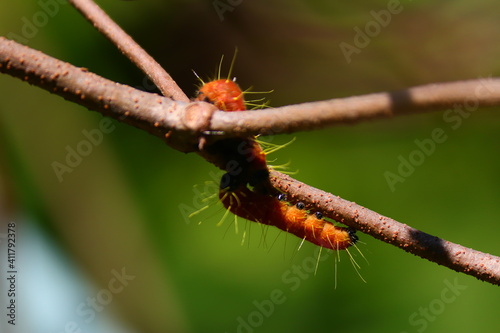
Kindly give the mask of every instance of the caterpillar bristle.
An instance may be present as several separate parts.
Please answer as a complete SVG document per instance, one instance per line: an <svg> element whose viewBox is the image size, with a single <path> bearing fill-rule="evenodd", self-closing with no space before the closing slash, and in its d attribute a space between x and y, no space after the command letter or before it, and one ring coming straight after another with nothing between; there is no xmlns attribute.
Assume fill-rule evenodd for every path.
<svg viewBox="0 0 500 333"><path fill-rule="evenodd" d="M246 101L245 103L247 107L247 109L252 110L258 110L268 108L270 108L269 103L271 102L267 101L266 101L262 103L255 103L252 101Z"/></svg>
<svg viewBox="0 0 500 333"><path fill-rule="evenodd" d="M219 227L223 225L227 217L227 216L231 215L227 212L229 211L227 209L224 213L224 214L216 225L218 227Z"/></svg>
<svg viewBox="0 0 500 333"><path fill-rule="evenodd" d="M269 168L275 170L279 171L282 173L289 175L294 175L299 173L299 171L298 169L293 171L289 170L288 169L291 163L289 160L289 162L279 165L270 165Z"/></svg>
<svg viewBox="0 0 500 333"><path fill-rule="evenodd" d="M320 247L319 250L318 255L315 266L314 275L315 276L316 276L319 266L319 264L323 247Z"/></svg>
<svg viewBox="0 0 500 333"><path fill-rule="evenodd" d="M268 155L287 147L293 143L296 139L295 137L289 141L283 144L277 144L258 139L258 137L256 140L262 147L265 154Z"/></svg>
<svg viewBox="0 0 500 333"><path fill-rule="evenodd" d="M360 279L365 283L367 283L368 282L364 279L359 270L361 269L361 267L357 262L353 256L350 251L346 251L352 264L352 265Z"/></svg>
<svg viewBox="0 0 500 333"><path fill-rule="evenodd" d="M192 70L192 71L196 77L201 83L201 85L205 85L205 83L203 79L197 74L195 70Z"/></svg>
<svg viewBox="0 0 500 333"><path fill-rule="evenodd" d="M263 98L249 100L245 100L248 102L246 104L252 103L254 105L259 105L267 103L265 101L266 99L265 97L261 97ZM257 103L259 102L263 102L265 103ZM244 92L243 94L245 94Z"/></svg>
<svg viewBox="0 0 500 333"><path fill-rule="evenodd" d="M250 87L244 91L242 92L245 94L266 94L274 92L274 90L264 91L251 91L252 87Z"/></svg>
<svg viewBox="0 0 500 333"><path fill-rule="evenodd" d="M209 205L206 205L201 208L189 214L188 217L190 219L204 211L209 208Z"/></svg>
<svg viewBox="0 0 500 333"><path fill-rule="evenodd" d="M221 78L221 70L224 57L224 54L222 54L221 57L217 70L217 80L220 80ZM230 68L230 70L228 74L228 78L227 76L228 79L231 73L231 69L233 68Z"/></svg>

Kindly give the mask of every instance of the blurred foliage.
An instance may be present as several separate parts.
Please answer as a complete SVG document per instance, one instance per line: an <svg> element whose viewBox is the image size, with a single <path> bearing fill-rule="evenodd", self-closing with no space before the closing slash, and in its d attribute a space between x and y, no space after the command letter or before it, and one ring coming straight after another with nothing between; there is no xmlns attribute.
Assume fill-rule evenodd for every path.
<svg viewBox="0 0 500 333"><path fill-rule="evenodd" d="M343 252L338 269L339 288L334 289L334 258L321 262L317 276L303 276L296 291L287 278L294 266L301 267L310 261L316 248L306 243L297 253L298 239L241 220L237 236L228 218L223 227L214 227L224 214L217 205L187 222L182 216L181 205L194 206L196 183L202 188L217 170L196 156L175 152L152 136L114 121L114 129L59 183L52 167L53 161L65 161L67 145L74 148L85 138L81 131L99 128L101 116L3 74L0 78L0 123L3 151L9 157L2 177L13 179L17 216L32 212L72 260L86 270L96 283L106 285L111 269L124 267L137 278L113 302L124 320L141 332L177 331L208 332L342 331L346 332L485 331L498 326L498 296L495 287L430 263L362 234L360 247L370 264L357 255L366 284L360 280ZM214 4L230 1L119 1L105 0L98 2L128 32L162 64L187 93L193 95L197 82L192 69L204 78L213 76L222 54L228 58L238 46L239 54L233 72L243 88L274 92L266 96L274 106L404 88L420 84L499 75L499 3L492 1L401 2L402 10L347 63L338 45L343 42L353 44L356 26L362 29L375 18L369 12L386 10L389 2L372 0L348 3L321 1L242 1L219 17ZM297 141L270 157L277 164L289 162L299 180L341 196L427 232L468 247L499 255L500 177L500 118L497 107L474 112L455 130L443 119L443 111L294 135ZM149 90L143 75L69 5L62 5L27 45L116 81ZM442 128L448 137L393 193L384 178L385 171L397 172L399 155L406 158L416 147L414 141L429 138L434 128ZM36 1L0 2L0 35L21 34L23 23L42 9ZM285 301L259 317L254 301L268 301L273 290L282 290ZM450 304L440 302L443 290L456 280L467 287ZM419 310L429 307L435 313L424 328ZM260 324L238 329L239 319ZM291 136L278 136L266 139L285 143ZM245 244L240 246L243 230L247 233Z"/></svg>

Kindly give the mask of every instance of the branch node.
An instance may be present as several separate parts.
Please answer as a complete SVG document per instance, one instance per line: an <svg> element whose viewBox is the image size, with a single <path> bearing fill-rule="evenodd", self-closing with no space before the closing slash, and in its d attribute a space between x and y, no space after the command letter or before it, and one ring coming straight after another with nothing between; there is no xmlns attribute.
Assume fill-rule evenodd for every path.
<svg viewBox="0 0 500 333"><path fill-rule="evenodd" d="M209 103L203 102L191 102L185 109L182 121L187 128L193 132L198 133L209 128L211 121L213 113L218 110L215 106Z"/></svg>

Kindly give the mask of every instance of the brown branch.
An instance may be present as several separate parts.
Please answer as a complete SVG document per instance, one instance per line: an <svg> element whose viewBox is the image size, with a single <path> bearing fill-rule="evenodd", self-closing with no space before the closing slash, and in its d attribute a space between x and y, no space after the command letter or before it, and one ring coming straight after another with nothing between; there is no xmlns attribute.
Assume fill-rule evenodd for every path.
<svg viewBox="0 0 500 333"><path fill-rule="evenodd" d="M226 136L267 135L317 129L337 125L360 122L371 119L451 108L461 103L474 107L500 105L500 78L493 78L434 84L415 87L391 93L380 93L293 105L271 109L235 112L216 111L206 103L173 103L158 96L115 83L10 40L0 37L0 64L4 65L1 71L22 79L89 108L115 118L126 118L126 122L138 127L136 120L144 118L150 112L147 107L163 105L163 110L157 110L156 116L150 115L145 129L155 135L160 131L164 134L172 130L171 140L177 141L177 149L185 152L194 150L192 145L197 139L200 133L192 133L198 131L212 131L225 134L211 137L217 140ZM130 108L130 100L132 96L141 96L140 108ZM113 109L106 108L101 99L105 96L113 99ZM191 131L191 136L176 140L176 132ZM94 85L106 86L106 91L94 90ZM147 124L157 124L153 129ZM86 99L81 99L81 94L85 95ZM189 142L188 148L183 140ZM180 122L181 118L187 121Z"/></svg>
<svg viewBox="0 0 500 333"><path fill-rule="evenodd" d="M89 72L83 68L79 68L7 39L0 37L0 71L21 79L76 103L146 131L161 138L174 148L183 152L189 152L197 150L199 132L208 129L208 123L211 115L216 109L213 105L201 102L193 103L176 102L168 98L138 90L128 86L116 83Z"/></svg>
<svg viewBox="0 0 500 333"><path fill-rule="evenodd" d="M95 28L117 46L117 48L135 64L139 68L145 73L160 90L164 96L180 101L188 102L189 99L167 72L116 23L96 4L90 0L69 0L69 3L73 5L77 10L81 12L84 17L93 24Z"/></svg>
<svg viewBox="0 0 500 333"><path fill-rule="evenodd" d="M225 128L233 120L232 126L236 129L228 128L227 133L245 133L246 121L257 123L269 115L281 118L286 110L292 110L302 106L293 106L258 112L227 113L215 111L213 105L205 103L190 103L176 102L164 97L141 91L113 82L14 42L0 36L0 71L22 79L67 99L144 130L161 138L174 148L185 152L196 151L209 160L206 152L198 151L198 138L203 131ZM290 198L307 202L327 216L367 233L378 239L435 262L494 284L500 284L500 258L445 241L378 214L368 209L306 185L276 172L272 172L272 185L290 194ZM479 80L411 88L419 98L406 99L406 103L390 103L387 97L391 94L376 94L324 102L309 103L306 109L312 105L324 103L324 111L338 107L337 101L348 110L353 110L353 105L357 105L362 110L354 117L346 116L349 121L373 118L375 114L382 116L407 113L402 105L406 105L414 112L420 111L417 106L423 107L427 110L444 107L459 101L471 101L471 96L476 96L477 105L496 105L500 101L496 95L500 85L500 79L492 79L484 83ZM250 133L267 132L279 124L281 130L274 133L284 132L290 117L260 128L254 127ZM491 94L473 94L481 89L492 90ZM426 98L420 94L435 92L432 98ZM311 124L311 115L306 113L307 117L300 118ZM451 92L451 87L461 89L456 95ZM287 131L305 129L295 125ZM382 100L387 99L381 104L375 104L374 100ZM244 122L239 122L238 115L243 115ZM330 120L330 125L338 123Z"/></svg>
<svg viewBox="0 0 500 333"><path fill-rule="evenodd" d="M300 201L309 204L309 208L320 211L326 216L346 225L361 231L387 243L398 247L408 252L449 268L475 277L479 279L500 286L500 257L485 253L459 245L431 235L389 218L357 204L307 185L276 171L271 171L271 182L273 186L288 194L288 198L293 201Z"/></svg>
<svg viewBox="0 0 500 333"><path fill-rule="evenodd" d="M271 109L250 111L234 113L215 113L210 124L212 129L234 134L263 134L290 133L298 131L319 129L336 125L352 124L374 119L388 118L393 116L441 110L465 105L467 109L487 106L500 105L500 78L485 78L481 79L423 85L393 92L384 92L365 95L292 105Z"/></svg>

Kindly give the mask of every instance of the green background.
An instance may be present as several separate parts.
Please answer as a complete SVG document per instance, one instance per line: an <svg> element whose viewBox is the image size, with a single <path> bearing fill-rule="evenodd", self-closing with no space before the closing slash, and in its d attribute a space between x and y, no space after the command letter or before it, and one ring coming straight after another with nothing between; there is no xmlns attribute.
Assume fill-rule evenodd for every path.
<svg viewBox="0 0 500 333"><path fill-rule="evenodd" d="M124 269L135 277L98 316L110 315L134 332L437 332L498 331L499 296L497 287L418 258L361 233L359 247L369 263L356 255L365 283L359 278L345 253L341 253L336 288L333 257L321 262L317 274L295 273L294 266L308 270L316 248L307 243L297 252L298 238L240 220L237 235L228 217L222 227L216 227L224 210L215 204L195 218L186 221L180 208L191 206L217 169L195 155L176 152L153 136L112 120L115 128L59 183L52 167L54 160L64 163L67 145L74 148L85 138L81 131L99 128L101 116L7 75L0 75L0 150L3 209L0 222L17 221L20 256L32 246L22 231L36 225L36 231L54 243L63 266L92 283L95 288L60 305L71 309L108 284L112 269ZM198 83L192 69L205 79L213 76L222 54L226 55L224 73L236 46L239 51L233 74L244 89L275 92L265 95L273 106L400 89L427 83L496 76L500 70L499 18L500 6L496 1L401 1L402 10L347 63L338 45L343 42L354 45L355 27L362 29L374 19L369 12L387 10L387 1L362 1L350 4L327 1L233 1L221 20L214 5L230 1L105 1L100 5L156 59L192 97ZM289 163L296 178L429 233L477 250L499 255L500 177L500 116L497 107L475 111L454 130L441 111L267 139L280 144L296 138L295 143L269 157L279 164ZM69 5L60 5L56 13L28 39L27 45L118 82L149 90L143 75ZM407 158L417 147L414 141L428 139L435 128L442 128L448 138L392 192L383 173L397 172L399 155ZM35 1L0 2L0 35L22 34L23 25L44 9ZM42 307L41 314L56 312L53 326L38 332L61 332L68 321L75 320L85 332L106 332L105 327L89 327L75 314ZM54 273L42 264L33 279ZM281 291L279 302L270 309L268 300ZM28 279L17 287L22 293L34 280ZM448 291L450 283L465 286L454 293ZM29 321L28 315L20 310L18 321ZM54 296L62 291L42 288ZM430 307L427 319L421 312ZM265 307L259 315L257 303ZM242 319L251 326L239 326ZM243 229L247 235L242 246Z"/></svg>

